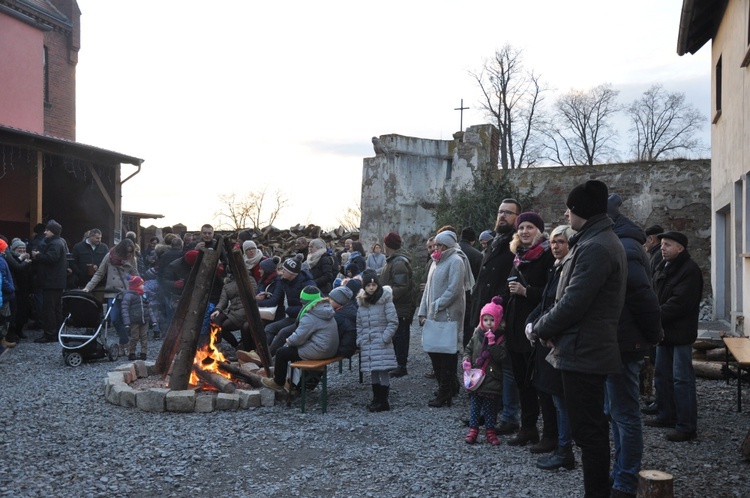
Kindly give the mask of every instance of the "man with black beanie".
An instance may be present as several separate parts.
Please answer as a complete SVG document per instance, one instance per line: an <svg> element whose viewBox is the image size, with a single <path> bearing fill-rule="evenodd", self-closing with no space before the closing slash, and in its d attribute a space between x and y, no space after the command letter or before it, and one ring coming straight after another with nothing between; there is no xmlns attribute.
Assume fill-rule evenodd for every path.
<svg viewBox="0 0 750 498"><path fill-rule="evenodd" d="M552 348L548 362L561 371L565 397L573 438L581 450L585 494L586 498L609 497L611 491L609 482L610 462L609 425L604 411L605 383L607 375L619 373L621 368L617 329L625 298L627 278L627 260L624 248L612 228L613 223L607 214L608 188L602 181L590 180L572 189L568 197L566 215L572 228L579 232L569 240L570 252L563 260L555 305L534 323L527 325L526 333L530 340L540 339Z"/></svg>

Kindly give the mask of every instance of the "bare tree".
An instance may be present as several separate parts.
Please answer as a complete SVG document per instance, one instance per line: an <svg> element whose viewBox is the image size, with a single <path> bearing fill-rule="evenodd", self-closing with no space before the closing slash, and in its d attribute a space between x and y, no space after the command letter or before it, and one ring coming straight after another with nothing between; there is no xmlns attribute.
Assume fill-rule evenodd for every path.
<svg viewBox="0 0 750 498"><path fill-rule="evenodd" d="M619 92L608 84L604 84L587 91L573 90L559 98L556 103L553 120L547 123L544 133L546 137L545 147L548 151L547 158L560 165L592 165L596 162L605 160L615 155L614 143L615 133L611 124L611 119L620 109L616 101Z"/></svg>
<svg viewBox="0 0 750 498"><path fill-rule="evenodd" d="M507 43L502 49L496 50L494 59L486 61L479 73L469 73L477 82L483 95L480 106L499 128L499 161L502 169L512 169L534 165L539 158L540 143L537 139L538 110L546 88L542 83L539 75L525 69L523 63L522 51Z"/></svg>
<svg viewBox="0 0 750 498"><path fill-rule="evenodd" d="M359 202L357 202L352 206L348 207L341 217L337 219L339 226L350 232L357 231L359 230L361 219L361 206Z"/></svg>
<svg viewBox="0 0 750 498"><path fill-rule="evenodd" d="M702 128L705 118L692 104L686 102L685 93L668 93L661 84L656 84L643 93L642 97L632 102L627 111L632 121L633 126L630 131L634 133L632 146L635 159L641 161L654 161L660 158L672 157L679 151L688 153L696 151L702 148L702 143L695 135Z"/></svg>
<svg viewBox="0 0 750 498"><path fill-rule="evenodd" d="M267 187L260 190L250 192L239 198L235 192L219 196L224 208L214 214L219 228L237 231L248 228L259 228L273 224L283 209L287 205L288 201L282 192L276 190L269 206Z"/></svg>

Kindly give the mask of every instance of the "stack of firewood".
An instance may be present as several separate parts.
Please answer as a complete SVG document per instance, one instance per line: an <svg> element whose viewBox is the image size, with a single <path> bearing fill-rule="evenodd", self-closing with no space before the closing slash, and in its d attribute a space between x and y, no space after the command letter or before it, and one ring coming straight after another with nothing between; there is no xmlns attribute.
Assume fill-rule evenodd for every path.
<svg viewBox="0 0 750 498"><path fill-rule="evenodd" d="M693 365L696 376L711 379L725 379L725 361L726 349L721 342L706 340L698 340L693 345ZM732 359L730 356L730 375L736 376L737 372L735 367L731 363Z"/></svg>
<svg viewBox="0 0 750 498"><path fill-rule="evenodd" d="M253 240L266 256L278 256L283 259L294 255L297 251L295 242L298 238L303 237L310 241L315 238L319 238L326 242L335 252L344 249L346 239L359 240L359 231L351 231L341 227L331 231L327 231L316 225L304 225L300 224L285 230L279 229L273 226L269 226L263 229L253 229ZM221 232L223 236L230 237L236 234L233 232Z"/></svg>

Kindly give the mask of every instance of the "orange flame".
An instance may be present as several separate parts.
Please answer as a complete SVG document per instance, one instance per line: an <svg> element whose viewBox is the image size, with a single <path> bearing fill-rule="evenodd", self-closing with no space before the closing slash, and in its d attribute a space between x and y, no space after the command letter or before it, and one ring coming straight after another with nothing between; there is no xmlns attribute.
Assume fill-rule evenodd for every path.
<svg viewBox="0 0 750 498"><path fill-rule="evenodd" d="M227 361L223 354L216 346L222 329L217 324L211 323L211 327L208 342L203 344L196 352L193 364L205 370L217 373L228 379L231 379L230 374L218 368L218 363ZM193 385L197 384L199 380L195 372L196 371L192 371L189 383ZM204 385L203 389L213 389L213 387L208 385Z"/></svg>

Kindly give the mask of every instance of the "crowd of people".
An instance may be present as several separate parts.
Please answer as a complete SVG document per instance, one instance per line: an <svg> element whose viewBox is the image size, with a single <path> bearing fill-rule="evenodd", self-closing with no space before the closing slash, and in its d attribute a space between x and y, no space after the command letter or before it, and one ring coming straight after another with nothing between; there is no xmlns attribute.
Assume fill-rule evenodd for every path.
<svg viewBox="0 0 750 498"><path fill-rule="evenodd" d="M431 407L450 406L464 385L469 397L467 444L475 444L483 425L488 444L500 444L499 436L510 436L506 443L540 455L535 465L546 470L575 468L574 443L580 448L586 497L635 496L643 451L642 424L672 429L665 436L671 442L692 441L697 435L697 402L690 347L696 338L703 284L701 270L689 256L687 236L654 226L643 229L620 212L622 198L600 181L591 180L574 188L566 198L568 224L549 228L539 213L524 210L515 198L500 202L495 226L477 235L472 228L441 227L426 242L428 258L423 281L417 283L412 260L395 230L372 244L368 255L361 240L346 240L344 250L336 251L321 239L297 238L294 255L283 260L264 254L249 232L239 232L237 240L261 315L264 333L273 361L273 376L261 380L265 386L278 392L295 388L288 362L361 354L360 370L370 376L372 399L366 409L376 413L390 410L390 378L407 376L411 326L415 314L422 329L422 349L429 355L437 388ZM170 321L200 250L222 250L211 226L204 224L199 235L153 237L143 251L130 234L111 249L101 242L101 232L93 227L69 252L57 222L50 221L28 242L0 237L1 321L3 355L30 328L43 328L39 343L54 342L62 319L61 298L64 289L106 292L122 356L147 358L148 330L157 337ZM211 291L209 316L241 362L261 363L228 265L221 264ZM642 409L640 376L646 362L655 362L656 403ZM614 462L610 466L610 431L614 442ZM641 411L656 417L642 421Z"/></svg>

